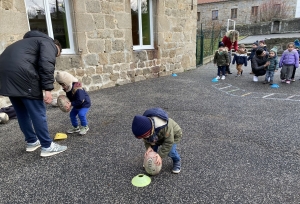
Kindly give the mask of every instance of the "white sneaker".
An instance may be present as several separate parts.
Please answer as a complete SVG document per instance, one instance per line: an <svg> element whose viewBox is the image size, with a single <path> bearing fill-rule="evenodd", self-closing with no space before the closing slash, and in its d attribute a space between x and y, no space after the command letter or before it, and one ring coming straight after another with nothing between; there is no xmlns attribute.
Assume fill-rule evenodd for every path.
<svg viewBox="0 0 300 204"><path fill-rule="evenodd" d="M45 148L42 147L41 150L42 148L40 156L42 157L46 157L54 155L62 152L66 150L67 148L67 146L62 146L57 144L53 142L52 142L50 146L51 147Z"/></svg>
<svg viewBox="0 0 300 204"><path fill-rule="evenodd" d="M221 78L223 81L225 78L224 74Z"/></svg>
<svg viewBox="0 0 300 204"><path fill-rule="evenodd" d="M217 76L216 79L219 80L220 78L220 76Z"/></svg>
<svg viewBox="0 0 300 204"><path fill-rule="evenodd" d="M39 148L40 147L41 147L40 141L38 139L36 142L32 143L27 143L26 151L28 152L32 152Z"/></svg>
<svg viewBox="0 0 300 204"><path fill-rule="evenodd" d="M258 81L258 77L257 76L253 76L253 81L256 82Z"/></svg>

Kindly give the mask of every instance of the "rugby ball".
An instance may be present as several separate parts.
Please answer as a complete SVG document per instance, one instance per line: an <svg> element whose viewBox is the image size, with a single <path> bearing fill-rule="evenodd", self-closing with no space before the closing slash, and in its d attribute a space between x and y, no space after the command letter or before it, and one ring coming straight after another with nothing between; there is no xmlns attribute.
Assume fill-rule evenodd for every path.
<svg viewBox="0 0 300 204"><path fill-rule="evenodd" d="M70 110L70 108L68 108L67 103L70 102L70 101L67 96L63 95L59 95L57 99L57 105L60 109L61 110L64 112L69 112Z"/></svg>
<svg viewBox="0 0 300 204"><path fill-rule="evenodd" d="M9 121L9 117L6 113L2 112L0 114L0 124L4 124L8 122Z"/></svg>
<svg viewBox="0 0 300 204"><path fill-rule="evenodd" d="M156 155L159 155L156 152L152 151L148 153L144 158L144 167L147 173L151 175L155 175L159 174L160 171L162 167L162 164L158 165L156 163Z"/></svg>

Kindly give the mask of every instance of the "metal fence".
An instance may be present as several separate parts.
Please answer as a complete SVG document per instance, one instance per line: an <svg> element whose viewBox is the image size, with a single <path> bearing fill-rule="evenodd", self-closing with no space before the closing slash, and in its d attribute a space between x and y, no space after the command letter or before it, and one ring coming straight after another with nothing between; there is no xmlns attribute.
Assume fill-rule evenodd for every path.
<svg viewBox="0 0 300 204"><path fill-rule="evenodd" d="M214 54L215 50L219 49L218 48L218 44L221 40L221 31L220 29L216 29L215 30L214 25L211 30L203 30L202 27L202 23L200 29L200 30L197 31L196 44L196 65L198 66L203 65L203 62L204 58Z"/></svg>

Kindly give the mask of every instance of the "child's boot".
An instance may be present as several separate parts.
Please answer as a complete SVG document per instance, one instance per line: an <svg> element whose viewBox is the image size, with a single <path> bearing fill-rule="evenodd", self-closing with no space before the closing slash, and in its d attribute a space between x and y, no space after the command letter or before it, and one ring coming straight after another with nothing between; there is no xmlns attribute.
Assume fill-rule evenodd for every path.
<svg viewBox="0 0 300 204"><path fill-rule="evenodd" d="M176 174L178 174L180 172L181 168L181 161L180 160L176 162L173 161L173 167L172 172Z"/></svg>

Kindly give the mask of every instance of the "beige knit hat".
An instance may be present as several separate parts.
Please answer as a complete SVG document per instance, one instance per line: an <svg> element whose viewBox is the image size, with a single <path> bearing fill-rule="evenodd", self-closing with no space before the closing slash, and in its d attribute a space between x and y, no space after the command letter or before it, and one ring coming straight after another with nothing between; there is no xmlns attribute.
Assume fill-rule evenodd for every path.
<svg viewBox="0 0 300 204"><path fill-rule="evenodd" d="M67 87L68 85L68 90L66 90L66 92L70 91L72 87L72 83L74 82L78 82L78 79L74 77L74 76L67 72L63 71L58 71L56 74L55 79L57 82L61 84L62 83L66 85Z"/></svg>

